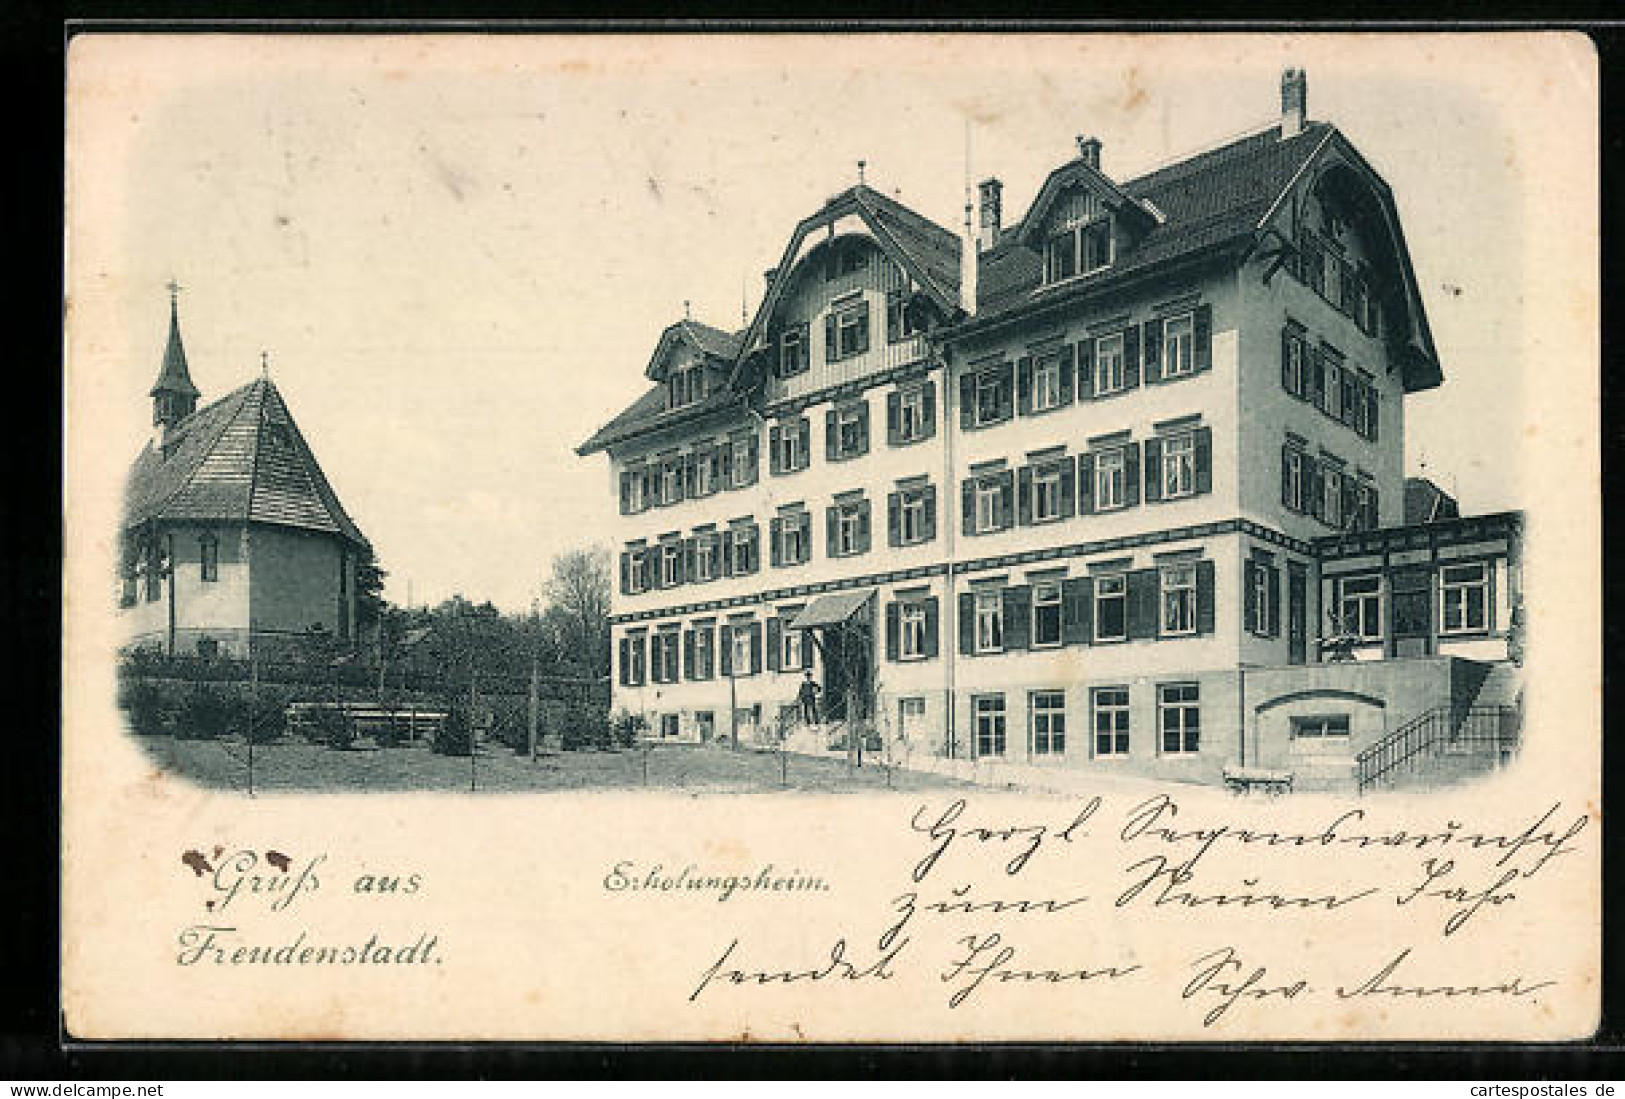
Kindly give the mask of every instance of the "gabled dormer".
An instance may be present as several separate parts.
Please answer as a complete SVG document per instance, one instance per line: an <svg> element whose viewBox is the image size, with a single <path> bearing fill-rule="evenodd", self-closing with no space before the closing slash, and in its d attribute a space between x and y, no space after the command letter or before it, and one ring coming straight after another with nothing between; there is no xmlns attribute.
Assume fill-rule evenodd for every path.
<svg viewBox="0 0 1625 1099"><path fill-rule="evenodd" d="M1054 285L1107 270L1159 221L1154 211L1125 192L1100 170L1101 143L1096 138L1079 138L1079 156L1053 172L1045 182L1016 233L1016 240L1042 257L1042 286Z"/></svg>
<svg viewBox="0 0 1625 1099"><path fill-rule="evenodd" d="M646 370L646 376L664 388L666 409L675 409L697 405L725 386L738 349L738 337L689 318L670 326L663 332Z"/></svg>

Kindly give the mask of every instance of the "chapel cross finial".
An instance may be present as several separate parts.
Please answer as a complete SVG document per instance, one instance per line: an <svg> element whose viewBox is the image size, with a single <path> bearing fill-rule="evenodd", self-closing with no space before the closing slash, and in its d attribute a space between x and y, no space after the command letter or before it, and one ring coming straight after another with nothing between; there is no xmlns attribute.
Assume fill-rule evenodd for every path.
<svg viewBox="0 0 1625 1099"><path fill-rule="evenodd" d="M261 354L261 361L262 377L268 377L268 351L262 349Z"/></svg>
<svg viewBox="0 0 1625 1099"><path fill-rule="evenodd" d="M866 160L860 158L857 162L858 174L858 181L859 185L864 185L865 181L865 176Z"/></svg>
<svg viewBox="0 0 1625 1099"><path fill-rule="evenodd" d="M172 306L176 305L179 293L183 288L173 277L165 284L170 294Z"/></svg>

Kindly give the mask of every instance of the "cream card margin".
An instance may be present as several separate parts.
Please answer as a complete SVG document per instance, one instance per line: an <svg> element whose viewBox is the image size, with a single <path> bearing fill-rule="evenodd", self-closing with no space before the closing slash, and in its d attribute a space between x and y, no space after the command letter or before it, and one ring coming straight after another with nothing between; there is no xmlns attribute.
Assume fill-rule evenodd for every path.
<svg viewBox="0 0 1625 1099"><path fill-rule="evenodd" d="M76 1038L453 1039L846 1039L867 1040L1199 1038L1583 1038L1596 1024L1599 997L1600 829L1592 829L1557 881L1476 948L1484 963L1524 959L1564 974L1563 992L1536 1015L1507 1004L1344 1013L1328 1008L1255 1011L1223 1032L1203 1031L1167 991L1095 1001L1043 999L1043 1008L955 1015L886 987L678 1004L736 918L765 958L793 961L797 941L850 915L867 937L918 851L905 826L917 798L690 797L630 794L507 796L401 795L243 798L206 792L158 773L122 735L112 699L111 541L128 455L105 445L97 424L117 421L113 388L99 381L131 366L110 359L109 280L119 279L126 148L109 120L143 98L138 65L166 48L195 67L229 65L234 43L127 36L76 38L69 62L63 753L63 989L67 1031ZM1463 816L1503 824L1554 799L1600 814L1600 562L1596 60L1580 35L1352 36L1254 36L1253 45L1292 57L1338 50L1369 58L1374 80L1397 65L1425 66L1432 78L1496 67L1503 75L1526 224L1526 310L1540 332L1522 391L1528 526L1526 585L1531 593L1528 746L1518 766L1488 783L1432 796L1426 806L1384 805L1393 822ZM429 885L420 901L382 913L327 903L320 918L328 938L373 926L438 928L451 962L428 973L196 973L173 965L175 930L196 917L196 899L174 870L179 850L215 843L325 852L348 869L421 871ZM758 858L824 872L840 882L836 900L794 909L628 910L598 889L607 865L617 858ZM368 48L405 66L555 62L594 54L595 41L470 37L370 39ZM698 51L682 38L621 40L645 65L680 66L768 58L784 41L739 39ZM872 55L889 64L942 63L973 53L977 41L891 36ZM1135 40L1158 64L1201 63L1220 39ZM983 816L1061 817L1059 801L974 794ZM1209 792L1179 793L1192 811L1261 819L1264 811ZM1308 796L1269 811L1272 825L1323 821L1328 801ZM1317 951L1352 955L1391 928L1343 928ZM1186 937L1135 944L1142 958L1183 957L1204 926L1193 917ZM264 50L306 59L336 41L265 38ZM1238 929L1243 946L1267 945L1268 931ZM1507 441L1485 441L1498 458Z"/></svg>

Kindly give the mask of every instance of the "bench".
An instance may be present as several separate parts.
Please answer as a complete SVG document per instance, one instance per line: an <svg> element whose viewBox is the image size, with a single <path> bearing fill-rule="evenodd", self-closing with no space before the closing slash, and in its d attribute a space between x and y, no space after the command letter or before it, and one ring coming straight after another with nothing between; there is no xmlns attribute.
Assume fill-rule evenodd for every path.
<svg viewBox="0 0 1625 1099"><path fill-rule="evenodd" d="M1271 797L1292 792L1293 772L1259 768L1226 766L1223 770L1223 779L1226 786L1232 793L1239 795L1260 788Z"/></svg>
<svg viewBox="0 0 1625 1099"><path fill-rule="evenodd" d="M388 731L403 730L408 740L415 740L419 732L438 733L442 728L447 715L445 711L416 708L390 708L368 703L340 703L294 702L288 704L286 712L287 725L290 732L301 731L315 722L315 714L320 711L338 710L358 735Z"/></svg>

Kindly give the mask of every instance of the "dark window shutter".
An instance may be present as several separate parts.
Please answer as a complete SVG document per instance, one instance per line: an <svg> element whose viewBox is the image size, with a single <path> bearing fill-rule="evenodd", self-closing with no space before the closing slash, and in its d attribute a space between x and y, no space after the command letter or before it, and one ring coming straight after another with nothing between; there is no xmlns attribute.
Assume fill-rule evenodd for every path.
<svg viewBox="0 0 1625 1099"><path fill-rule="evenodd" d="M623 636L619 639L618 652L618 683L623 686L630 686L630 650L629 639Z"/></svg>
<svg viewBox="0 0 1625 1099"><path fill-rule="evenodd" d="M1152 438L1146 440L1144 446L1144 499L1148 502L1155 502L1161 500L1161 467L1162 445L1160 439Z"/></svg>
<svg viewBox="0 0 1625 1099"><path fill-rule="evenodd" d="M1075 513L1077 480L1075 463L1073 457L1069 456L1062 461L1059 490L1060 494L1060 515L1063 519L1072 517Z"/></svg>
<svg viewBox="0 0 1625 1099"><path fill-rule="evenodd" d="M658 574L658 566L656 550L652 547L643 554L641 562L642 580L642 587L646 590L652 589L656 586L655 582Z"/></svg>
<svg viewBox="0 0 1625 1099"><path fill-rule="evenodd" d="M784 520L780 517L775 517L770 520L770 560L772 565L776 567L784 564L782 549L783 543L783 530Z"/></svg>
<svg viewBox="0 0 1625 1099"><path fill-rule="evenodd" d="M925 488L924 493L923 539L928 542L935 539L937 531L937 490L935 485L930 485Z"/></svg>
<svg viewBox="0 0 1625 1099"><path fill-rule="evenodd" d="M1284 390L1296 396L1302 396L1294 386L1290 366L1292 349L1296 340L1296 336L1291 326L1283 326L1281 344L1281 383Z"/></svg>
<svg viewBox="0 0 1625 1099"><path fill-rule="evenodd" d="M1281 504L1289 510L1297 510L1292 502L1290 463L1293 450L1290 446L1283 445L1281 452Z"/></svg>
<svg viewBox="0 0 1625 1099"><path fill-rule="evenodd" d="M1372 484L1368 488L1367 499L1369 512L1368 525L1369 529L1375 529L1380 526L1380 513L1378 488Z"/></svg>
<svg viewBox="0 0 1625 1099"><path fill-rule="evenodd" d="M900 394L894 390L886 394L886 425L888 445L894 446L898 444L899 428L899 416Z"/></svg>
<svg viewBox="0 0 1625 1099"><path fill-rule="evenodd" d="M1154 319L1143 324L1143 336L1142 340L1144 369L1144 377L1147 384L1157 383L1161 377L1162 319Z"/></svg>
<svg viewBox="0 0 1625 1099"><path fill-rule="evenodd" d="M1212 308L1210 304L1201 304L1195 311L1193 328L1194 332L1195 371L1199 372L1211 369L1212 363Z"/></svg>
<svg viewBox="0 0 1625 1099"><path fill-rule="evenodd" d="M871 501L866 499L861 502L858 514L858 553L867 553L871 547Z"/></svg>
<svg viewBox="0 0 1625 1099"><path fill-rule="evenodd" d="M631 473L623 472L619 476L620 498L620 512L623 516L631 513Z"/></svg>
<svg viewBox="0 0 1625 1099"><path fill-rule="evenodd" d="M1140 503L1142 486L1141 473L1141 454L1139 445L1130 443L1124 447L1124 496L1125 506L1136 506Z"/></svg>
<svg viewBox="0 0 1625 1099"><path fill-rule="evenodd" d="M1019 471L1017 499L1017 522L1023 526L1030 526L1033 521L1033 469L1029 466L1024 466Z"/></svg>
<svg viewBox="0 0 1625 1099"><path fill-rule="evenodd" d="M1092 580L1088 576L1064 580L1062 586L1063 622L1063 640L1066 645L1088 644L1092 642L1092 621L1093 603Z"/></svg>
<svg viewBox="0 0 1625 1099"><path fill-rule="evenodd" d="M1196 617L1197 633L1201 635L1213 634L1215 627L1215 566L1211 560L1201 560L1196 563Z"/></svg>
<svg viewBox="0 0 1625 1099"><path fill-rule="evenodd" d="M620 557L620 590L623 595L631 593L631 564L629 552L621 552Z"/></svg>
<svg viewBox="0 0 1625 1099"><path fill-rule="evenodd" d="M1087 338L1075 345L1076 375L1076 385L1078 400L1081 401L1093 399L1095 392L1094 375L1095 351L1095 341L1091 338Z"/></svg>
<svg viewBox="0 0 1625 1099"><path fill-rule="evenodd" d="M865 454L869 451L870 427L869 406L866 399L858 406L859 412L859 434L860 440L858 454Z"/></svg>
<svg viewBox="0 0 1625 1099"><path fill-rule="evenodd" d="M1379 404L1378 395L1375 387L1368 387L1367 392L1367 436L1370 441L1375 442L1379 440Z"/></svg>
<svg viewBox="0 0 1625 1099"><path fill-rule="evenodd" d="M1306 454L1303 459L1303 481L1308 498L1307 512L1316 519L1324 519L1324 489L1322 481L1323 474L1318 461Z"/></svg>
<svg viewBox="0 0 1625 1099"><path fill-rule="evenodd" d="M798 350L797 363L798 369L804 371L810 366L810 326L806 321L798 325L801 336L800 346Z"/></svg>
<svg viewBox="0 0 1625 1099"><path fill-rule="evenodd" d="M1032 410L1032 378L1033 368L1031 356L1023 356L1017 361L1016 376L1017 408L1022 415L1029 415Z"/></svg>
<svg viewBox="0 0 1625 1099"><path fill-rule="evenodd" d="M749 670L749 674L754 674L762 669L762 647L763 635L762 622L754 621L750 625L751 666Z"/></svg>
<svg viewBox="0 0 1625 1099"><path fill-rule="evenodd" d="M923 406L922 429L922 437L929 438L934 436L936 427L936 394L937 388L934 380L929 380L924 383L922 400Z"/></svg>
<svg viewBox="0 0 1625 1099"><path fill-rule="evenodd" d="M1077 510L1080 515L1092 514L1095 510L1094 483L1095 458L1093 454L1085 453L1078 456L1077 465Z"/></svg>
<svg viewBox="0 0 1625 1099"><path fill-rule="evenodd" d="M1156 568L1131 571L1127 577L1128 636L1132 639L1155 639L1159 633L1159 573Z"/></svg>
<svg viewBox="0 0 1625 1099"><path fill-rule="evenodd" d="M975 616L974 593L966 592L958 594L958 635L959 653L969 655L974 653L975 627Z"/></svg>
<svg viewBox="0 0 1625 1099"><path fill-rule="evenodd" d="M1326 393L1325 360L1321 350L1318 346L1311 349L1308 357L1310 366L1311 384L1310 388L1314 402L1318 407L1325 407Z"/></svg>
<svg viewBox="0 0 1625 1099"><path fill-rule="evenodd" d="M837 427L837 416L835 410L832 408L826 411L825 422L826 444L826 460L835 461L839 455L839 441Z"/></svg>
<svg viewBox="0 0 1625 1099"><path fill-rule="evenodd" d="M887 510L888 546L896 547L901 544L900 514L901 510L901 494L897 492L888 493L887 502Z"/></svg>
<svg viewBox="0 0 1625 1099"><path fill-rule="evenodd" d="M732 576L734 572L734 554L733 547L734 533L730 530L722 532L719 539L719 546L721 557L721 567L720 572L722 576Z"/></svg>
<svg viewBox="0 0 1625 1099"><path fill-rule="evenodd" d="M896 662L899 658L900 607L897 602L887 602L885 609L885 654L888 661Z"/></svg>
<svg viewBox="0 0 1625 1099"><path fill-rule="evenodd" d="M836 315L832 312L825 315L824 320L824 334L825 362L834 362L838 354L836 324Z"/></svg>
<svg viewBox="0 0 1625 1099"><path fill-rule="evenodd" d="M975 502L977 480L974 476L966 479L962 484L962 533L968 536L975 535Z"/></svg>
<svg viewBox="0 0 1625 1099"><path fill-rule="evenodd" d="M925 630L923 654L926 658L934 658L938 655L939 649L938 637L939 631L939 611L938 600L936 596L931 596L924 600L925 620Z"/></svg>
<svg viewBox="0 0 1625 1099"><path fill-rule="evenodd" d="M1250 632L1256 632L1257 616L1257 573L1264 567L1251 559L1244 562L1244 617L1245 629Z"/></svg>
<svg viewBox="0 0 1625 1099"><path fill-rule="evenodd" d="M1125 365L1124 374L1125 388L1135 388L1139 386L1141 375L1140 330L1139 326L1130 325L1124 333L1124 359Z"/></svg>
<svg viewBox="0 0 1625 1099"><path fill-rule="evenodd" d="M1015 517L1015 479L1013 471L1006 470L1000 476L999 482L1000 498L1000 520L999 529L1009 529L1013 526Z"/></svg>
<svg viewBox="0 0 1625 1099"><path fill-rule="evenodd" d="M1009 652L1029 649L1031 630L1031 588L1027 586L1017 586L1003 589L1003 612L1004 650Z"/></svg>
<svg viewBox="0 0 1625 1099"><path fill-rule="evenodd" d="M682 670L683 678L693 680L697 678L697 673L695 651L695 630L691 628L683 630L682 653Z"/></svg>
<svg viewBox="0 0 1625 1099"><path fill-rule="evenodd" d="M999 402L998 420L1009 420L1013 416L1014 365L1006 362L1000 369Z"/></svg>
<svg viewBox="0 0 1625 1099"><path fill-rule="evenodd" d="M826 553L831 558L839 556L838 530L839 518L839 507L831 506L826 509Z"/></svg>
<svg viewBox="0 0 1625 1099"><path fill-rule="evenodd" d="M1076 344L1063 344L1060 350L1058 373L1059 377L1059 402L1063 405L1072 404L1076 374Z"/></svg>
<svg viewBox="0 0 1625 1099"><path fill-rule="evenodd" d="M964 373L959 380L960 418L960 426L962 430L969 430L974 426L975 402L975 375L971 373Z"/></svg>
<svg viewBox="0 0 1625 1099"><path fill-rule="evenodd" d="M784 472L781 459L784 428L781 424L776 423L770 426L769 441L770 452L769 459L770 474L779 474Z"/></svg>
<svg viewBox="0 0 1625 1099"><path fill-rule="evenodd" d="M745 440L747 469L745 485L751 485L757 483L759 472L759 436L754 432Z"/></svg>
<svg viewBox="0 0 1625 1099"><path fill-rule="evenodd" d="M731 440L722 442L718 448L720 455L720 487L733 487L733 444Z"/></svg>
<svg viewBox="0 0 1625 1099"><path fill-rule="evenodd" d="M1354 477L1345 474L1341 479L1340 490L1340 499L1341 525L1343 529L1350 529L1355 526L1357 504Z"/></svg>
<svg viewBox="0 0 1625 1099"><path fill-rule="evenodd" d="M1272 566L1268 566L1268 597L1269 601L1267 618L1268 632L1271 637L1278 637L1280 633L1280 605L1281 597L1280 570Z"/></svg>
<svg viewBox="0 0 1625 1099"><path fill-rule="evenodd" d="M696 580L697 568L696 560L697 556L697 544L695 538L691 537L684 540L683 545L682 581L686 583Z"/></svg>
<svg viewBox="0 0 1625 1099"><path fill-rule="evenodd" d="M1212 492L1213 467L1212 456L1212 431L1210 427L1202 427L1195 432L1194 456L1195 468L1195 491L1199 494Z"/></svg>
<svg viewBox="0 0 1625 1099"><path fill-rule="evenodd" d="M783 650L782 636L783 622L779 617L774 617L767 620L767 639L766 662L768 670L773 671L781 670Z"/></svg>
<svg viewBox="0 0 1625 1099"><path fill-rule="evenodd" d="M697 496L697 457L692 453L682 455L680 460L681 468L681 480L683 487L684 498L693 498Z"/></svg>
<svg viewBox="0 0 1625 1099"><path fill-rule="evenodd" d="M859 353L866 352L870 344L870 336L872 305L867 299L863 303L862 310L859 317L857 348Z"/></svg>

